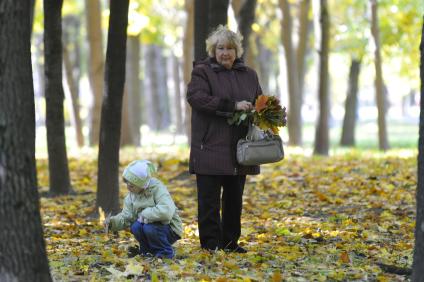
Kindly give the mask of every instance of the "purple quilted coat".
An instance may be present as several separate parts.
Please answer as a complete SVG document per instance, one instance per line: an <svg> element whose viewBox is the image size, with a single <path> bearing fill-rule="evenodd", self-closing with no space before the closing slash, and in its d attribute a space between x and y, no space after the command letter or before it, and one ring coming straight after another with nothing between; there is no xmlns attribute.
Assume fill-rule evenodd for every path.
<svg viewBox="0 0 424 282"><path fill-rule="evenodd" d="M245 100L254 103L256 97L262 93L256 72L247 66L239 59L235 60L232 69L228 70L221 65L213 58L208 58L203 61L194 64L191 80L188 85L187 94L187 100L192 108L191 123L192 127L189 169L190 173L209 175L242 175L259 173L259 166L243 166L238 164L236 160L236 145L238 140L246 136L248 128L244 126L229 125L227 119L232 116L235 110L235 102Z"/></svg>

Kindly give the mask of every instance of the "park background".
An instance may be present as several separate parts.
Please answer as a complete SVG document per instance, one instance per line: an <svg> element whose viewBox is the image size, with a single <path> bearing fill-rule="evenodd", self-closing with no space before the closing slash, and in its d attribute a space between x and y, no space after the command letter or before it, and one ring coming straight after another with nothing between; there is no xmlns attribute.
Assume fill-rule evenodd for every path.
<svg viewBox="0 0 424 282"><path fill-rule="evenodd" d="M65 1L60 5L61 41L61 68L60 87L53 89L50 82L57 78L47 66L46 33L47 10L42 1L37 0L34 7L31 51L34 85L36 133L35 146L38 186L44 235L51 274L55 281L201 281L407 281L411 273L414 239L417 176L418 130L420 107L419 47L424 6L421 0L371 1L364 0L316 1L257 0L207 1L174 0L170 1L129 1L124 85L121 111L114 117L121 122L118 173L135 158L151 159L159 168L159 176L168 186L181 213L185 227L184 236L176 245L178 256L173 260L126 258L126 247L135 244L129 232L104 235L101 224L102 213L98 214L101 168L99 143L102 100L113 92L107 82L118 78L105 75L107 51L109 23L112 5L104 0ZM184 98L193 60L206 56L202 41L219 20L224 19L233 31L240 29L245 37L245 62L257 71L264 93L277 96L289 112L289 124L279 131L285 143L286 158L281 162L262 166L262 174L248 179L244 201L243 226L241 242L250 252L245 255L218 253L210 255L199 248L196 221L196 194L194 178L188 172L190 110ZM53 111L51 123L63 124L64 136L46 127L48 113ZM49 147L62 142L65 158L55 160ZM107 195L121 204L126 191L119 179L117 194ZM49 106L45 98L58 96L63 108Z"/></svg>

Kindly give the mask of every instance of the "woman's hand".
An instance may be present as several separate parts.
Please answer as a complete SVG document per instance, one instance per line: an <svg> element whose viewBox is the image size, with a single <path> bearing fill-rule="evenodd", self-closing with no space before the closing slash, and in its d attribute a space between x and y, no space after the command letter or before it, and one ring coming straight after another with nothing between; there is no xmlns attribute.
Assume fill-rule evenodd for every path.
<svg viewBox="0 0 424 282"><path fill-rule="evenodd" d="M242 101L236 102L235 110L236 109L238 111L245 111L253 109L253 107L252 103L244 100Z"/></svg>

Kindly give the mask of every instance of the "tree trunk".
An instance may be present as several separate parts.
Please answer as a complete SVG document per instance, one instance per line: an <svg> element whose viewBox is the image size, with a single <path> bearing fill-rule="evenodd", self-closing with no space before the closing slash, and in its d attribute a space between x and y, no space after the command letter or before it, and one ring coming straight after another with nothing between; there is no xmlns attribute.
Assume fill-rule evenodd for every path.
<svg viewBox="0 0 424 282"><path fill-rule="evenodd" d="M235 12L239 30L243 37L242 45L244 50L243 59L248 52L249 46L249 39L251 32L251 27L254 22L255 18L255 12L257 0L244 0L239 7L233 8L234 12Z"/></svg>
<svg viewBox="0 0 424 282"><path fill-rule="evenodd" d="M128 100L128 90L127 83L125 83L123 96L122 107L121 131L120 144L121 148L123 146L128 146L132 144L132 139L130 127L129 122L130 119L129 114L129 108L130 106ZM128 75L128 71L126 71L126 78Z"/></svg>
<svg viewBox="0 0 424 282"><path fill-rule="evenodd" d="M378 113L378 127L379 149L385 151L389 149L389 145L387 133L386 122L386 117L385 117L387 109L386 96L384 89L384 84L382 70L382 61L380 51L379 27L378 20L378 5L376 0L370 0L372 16L371 31L375 46L375 72L376 76L375 80L376 98Z"/></svg>
<svg viewBox="0 0 424 282"><path fill-rule="evenodd" d="M157 77L156 75L157 81L158 93L159 111L156 115L160 115L160 121L158 129L161 130L167 129L170 125L171 121L170 112L169 100L168 81L168 58L164 54L163 47L159 46L156 46L156 66Z"/></svg>
<svg viewBox="0 0 424 282"><path fill-rule="evenodd" d="M257 51L258 52L256 60L258 67L257 71L258 73L259 80L262 90L266 95L270 95L270 81L272 69L272 57L273 55L271 50L262 44L261 39L262 38L256 37L256 41Z"/></svg>
<svg viewBox="0 0 424 282"><path fill-rule="evenodd" d="M311 0L303 0L300 5L299 26L299 39L298 46L296 54L297 65L298 71L298 79L299 87L298 89L300 97L300 102L302 106L303 100L303 96L304 80L306 72L305 68L306 62L306 58L309 50L308 47L308 41L311 29L312 23L311 19L309 17L309 13L311 4ZM300 127L302 127L302 123L301 121Z"/></svg>
<svg viewBox="0 0 424 282"><path fill-rule="evenodd" d="M33 82L31 66L30 36L31 32L30 19L30 1L4 1L1 5L0 22L1 22L0 35L1 48L0 57L0 109L0 221L0 281L51 281L40 214L39 197L36 182L35 153L35 118Z"/></svg>
<svg viewBox="0 0 424 282"><path fill-rule="evenodd" d="M53 195L68 194L71 189L67 156L66 145L63 101L64 103L64 94L62 82L62 41L61 12L63 1L49 1L45 0L43 4L44 10L44 22L45 32L44 39L45 61L45 77L46 117L47 139L49 162L50 193Z"/></svg>
<svg viewBox="0 0 424 282"><path fill-rule="evenodd" d="M292 27L292 19L288 0L280 0L279 4L283 14L281 33L282 31L282 42L285 52L289 98L287 123L289 138L289 145L302 145L302 127L301 104L302 104L301 97L299 90L299 80L298 69L295 50L293 46L292 37L293 28Z"/></svg>
<svg viewBox="0 0 424 282"><path fill-rule="evenodd" d="M348 90L346 99L345 104L345 113L343 123L340 145L345 146L355 146L355 133L358 99L358 83L360 71L361 64L361 60L359 59L352 58L349 75Z"/></svg>
<svg viewBox="0 0 424 282"><path fill-rule="evenodd" d="M174 55L172 55L172 69L174 84L174 91L175 95L174 97L175 103L174 108L175 106L176 126L176 133L182 133L183 131L183 111L182 100L181 89L180 84L181 86L180 71L180 63L178 57Z"/></svg>
<svg viewBox="0 0 424 282"><path fill-rule="evenodd" d="M328 69L329 53L329 18L327 0L320 0L320 14L321 36L320 64L319 73L319 113L318 124L316 128L315 139L314 154L324 155L328 155L329 149L329 115L330 111L329 90L329 73Z"/></svg>
<svg viewBox="0 0 424 282"><path fill-rule="evenodd" d="M184 39L183 43L184 63L183 67L184 69L183 73L184 81L184 92L186 93L187 84L188 84L190 80L190 76L192 69L192 64L194 56L193 52L194 34L194 0L185 0L185 10L187 15L187 19L185 27ZM184 125L187 137L188 142L190 145L191 135L191 122L190 124L191 116L191 108L185 99L185 114Z"/></svg>
<svg viewBox="0 0 424 282"><path fill-rule="evenodd" d="M208 20L208 33L217 28L218 25L223 25L225 26L227 24L229 0L209 0L209 11Z"/></svg>
<svg viewBox="0 0 424 282"><path fill-rule="evenodd" d="M136 36L128 36L127 41L127 46L128 50L126 60L126 74L127 104L127 113L123 112L128 116L128 123L130 135L129 143L135 146L140 146L140 137L141 115L141 111L140 109L141 105L140 98L141 94L140 81L140 39L138 35Z"/></svg>
<svg viewBox="0 0 424 282"><path fill-rule="evenodd" d="M89 140L90 140L90 145L97 145L99 141L100 117L102 106L102 97L104 89L103 79L104 71L103 51L102 42L101 15L101 8L99 0L85 0L86 13L87 33L89 47L88 66L91 90L93 95L93 102L92 109L90 112L90 116L91 120Z"/></svg>
<svg viewBox="0 0 424 282"><path fill-rule="evenodd" d="M198 61L207 58L206 45L206 39L210 30L209 29L209 2L214 0L194 0L194 57L195 61Z"/></svg>
<svg viewBox="0 0 424 282"><path fill-rule="evenodd" d="M416 212L415 237L415 243L413 259L413 268L412 281L419 282L417 281L422 281L424 270L424 23L422 27L420 49L420 71L421 89L420 112L419 134L418 155L418 171L417 175L418 179L416 195L416 203L417 207Z"/></svg>
<svg viewBox="0 0 424 282"><path fill-rule="evenodd" d="M80 115L80 110L78 90L78 86L72 72L72 65L68 51L66 46L64 46L63 51L64 67L66 76L66 80L68 85L71 96L72 108L72 114L76 137L78 147L83 147L84 143L84 139L82 129L82 123Z"/></svg>
<svg viewBox="0 0 424 282"><path fill-rule="evenodd" d="M119 211L119 151L122 110L122 101L124 89L125 79L126 43L126 34L128 22L128 16L129 0L115 1L111 0L106 59L105 77L106 87L102 107L98 162L97 200L96 207L101 208L107 213L111 212L114 213Z"/></svg>

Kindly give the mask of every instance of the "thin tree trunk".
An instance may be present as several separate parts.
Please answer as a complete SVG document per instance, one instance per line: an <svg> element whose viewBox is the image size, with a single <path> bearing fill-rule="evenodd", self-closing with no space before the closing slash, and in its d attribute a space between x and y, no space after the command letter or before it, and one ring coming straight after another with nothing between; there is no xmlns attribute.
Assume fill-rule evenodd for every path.
<svg viewBox="0 0 424 282"><path fill-rule="evenodd" d="M122 101L124 89L125 79L126 43L126 34L128 22L128 16L129 0L116 1L110 0L110 12L108 38L107 46L105 80L106 84L105 93L102 106L101 123L99 146L98 165L97 198L96 207L101 208L106 212L110 212L114 213L119 211L119 151L122 111Z"/></svg>
<svg viewBox="0 0 424 282"><path fill-rule="evenodd" d="M351 63L349 75L348 88L347 95L345 103L345 113L343 123L340 145L345 146L355 146L355 134L356 120L358 100L358 84L361 64L361 60L359 59L352 58Z"/></svg>
<svg viewBox="0 0 424 282"><path fill-rule="evenodd" d="M254 22L255 18L255 12L257 1L258 0L245 0L237 11L235 11L238 24L238 28L243 37L243 41L242 44L244 51L243 58L245 57L249 49L249 39L252 29L251 27Z"/></svg>
<svg viewBox="0 0 424 282"><path fill-rule="evenodd" d="M45 67L45 73L46 85L45 89L46 105L46 117L47 139L49 162L50 193L53 195L68 194L71 188L68 165L65 133L64 110L63 101L64 103L64 94L62 82L62 39L61 16L62 0L56 1L51 1L45 0L43 5L44 7L44 21L45 33L44 37Z"/></svg>
<svg viewBox="0 0 424 282"><path fill-rule="evenodd" d="M311 4L311 0L303 0L300 5L299 26L299 39L298 46L296 54L297 65L298 71L298 77L300 102L302 105L303 97L304 80L306 72L305 68L306 62L306 57L308 49L308 42L309 36L311 29L311 22L312 22L309 18L309 13ZM302 122L300 126L302 128Z"/></svg>
<svg viewBox="0 0 424 282"><path fill-rule="evenodd" d="M375 46L374 54L375 56L375 70L376 76L375 80L376 98L378 113L378 127L379 149L385 151L389 149L389 145L387 133L386 122L386 110L387 112L386 94L384 90L384 84L382 70L382 61L380 51L379 27L378 20L378 5L376 0L370 0L371 5L372 19L371 31Z"/></svg>
<svg viewBox="0 0 424 282"><path fill-rule="evenodd" d="M30 1L4 1L1 5L0 20L1 24L0 33L1 50L0 55L0 105L0 246L0 281L51 281L40 214L39 197L36 184L35 137L35 118L33 82L31 64L31 51L30 36L31 32L30 19Z"/></svg>
<svg viewBox="0 0 424 282"><path fill-rule="evenodd" d="M283 14L282 25L282 43L285 51L285 55L287 72L287 76L289 95L288 115L287 122L289 138L289 145L302 145L302 128L301 103L302 105L301 96L299 90L299 79L297 62L292 40L292 34L293 30L292 25L292 19L288 0L280 0L279 4Z"/></svg>
<svg viewBox="0 0 424 282"><path fill-rule="evenodd" d="M100 117L102 106L102 97L104 89L103 79L104 71L103 49L102 44L101 13L100 0L85 0L86 13L87 33L89 47L88 66L91 90L93 95L93 104L92 109L90 112L90 116L91 120L89 140L90 140L90 145L97 145L99 141Z"/></svg>
<svg viewBox="0 0 424 282"><path fill-rule="evenodd" d="M125 85L124 89L122 105L122 110L121 129L120 146L128 146L132 144L132 135L129 123L130 122L129 109L130 106L128 100L128 87ZM126 77L128 76L128 72L126 72L127 76Z"/></svg>
<svg viewBox="0 0 424 282"><path fill-rule="evenodd" d="M172 55L172 70L174 82L175 89L174 90L175 95L174 97L175 103L174 108L175 106L176 126L176 132L178 133L182 133L183 131L183 112L182 99L181 90L180 83L181 85L180 72L180 63L178 57L174 55Z"/></svg>
<svg viewBox="0 0 424 282"><path fill-rule="evenodd" d="M272 51L262 44L261 40L258 36L256 39L257 53L258 51L256 62L257 60L258 70L257 68L260 83L261 85L262 90L266 95L270 95L270 81L273 64L272 66L272 58L273 56Z"/></svg>
<svg viewBox="0 0 424 282"><path fill-rule="evenodd" d="M195 61L198 61L207 58L206 46L206 42L205 42L209 32L209 2L214 0L194 0L194 57Z"/></svg>
<svg viewBox="0 0 424 282"><path fill-rule="evenodd" d="M156 115L161 115L159 126L158 130L163 130L169 127L171 122L169 101L168 80L168 58L164 54L162 46L156 46L156 62L157 82L158 91L159 111Z"/></svg>
<svg viewBox="0 0 424 282"><path fill-rule="evenodd" d="M417 282L422 281L424 270L424 24L423 24L421 33L420 54L420 75L421 85L420 116L419 131L418 154L418 164L417 175L418 179L416 195L416 206L417 204L416 213L415 236L415 242L413 260L413 268L412 281Z"/></svg>
<svg viewBox="0 0 424 282"><path fill-rule="evenodd" d="M329 115L330 111L329 90L329 73L328 69L329 53L329 18L327 0L320 0L320 5L321 43L320 57L319 80L319 113L318 124L316 128L315 139L314 154L324 155L328 155L329 149Z"/></svg>
<svg viewBox="0 0 424 282"><path fill-rule="evenodd" d="M226 25L228 20L228 12L229 0L209 0L209 8L208 33L209 33L213 30L219 25Z"/></svg>
<svg viewBox="0 0 424 282"><path fill-rule="evenodd" d="M141 124L140 95L141 97L140 88L140 39L138 35L136 36L128 36L127 41L127 49L128 47L126 66L126 74L127 72L126 81L127 94L128 123L130 134L130 144L136 146L140 146L140 128Z"/></svg>
<svg viewBox="0 0 424 282"><path fill-rule="evenodd" d="M192 70L194 55L194 8L194 0L185 0L185 10L187 15L187 19L185 27L183 46L184 60L183 65L184 91L186 93L188 84L190 80L190 75ZM190 145L191 137L191 108L185 99L185 114L184 125L187 137L188 142Z"/></svg>
<svg viewBox="0 0 424 282"><path fill-rule="evenodd" d="M66 80L68 85L71 96L72 108L72 114L75 131L77 143L78 147L84 147L84 139L82 129L82 123L80 115L80 109L78 93L78 87L72 73L72 66L66 46L64 46L63 51L64 67L66 76Z"/></svg>

